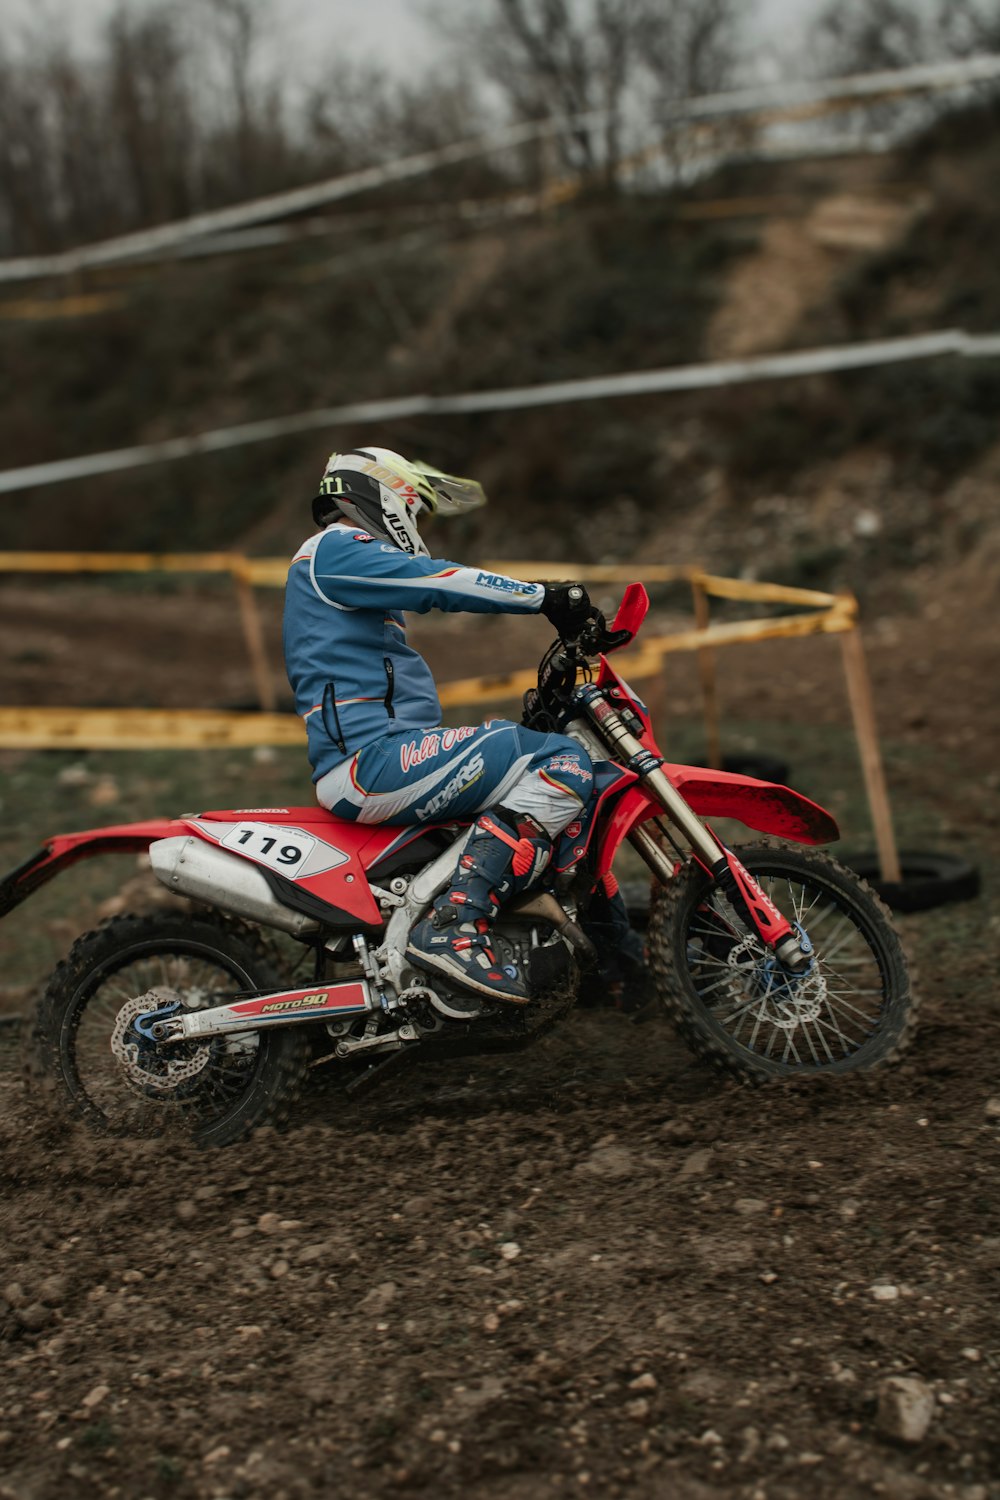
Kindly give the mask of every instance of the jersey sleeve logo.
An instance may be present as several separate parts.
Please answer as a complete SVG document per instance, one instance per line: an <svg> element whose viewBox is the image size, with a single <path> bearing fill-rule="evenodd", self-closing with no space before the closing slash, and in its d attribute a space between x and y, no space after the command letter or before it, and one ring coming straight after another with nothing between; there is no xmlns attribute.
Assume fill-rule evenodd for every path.
<svg viewBox="0 0 1000 1500"><path fill-rule="evenodd" d="M476 579L476 585L496 591L522 597L532 597L538 592L541 586L533 583L522 583L521 581L484 571L480 571Z"/></svg>

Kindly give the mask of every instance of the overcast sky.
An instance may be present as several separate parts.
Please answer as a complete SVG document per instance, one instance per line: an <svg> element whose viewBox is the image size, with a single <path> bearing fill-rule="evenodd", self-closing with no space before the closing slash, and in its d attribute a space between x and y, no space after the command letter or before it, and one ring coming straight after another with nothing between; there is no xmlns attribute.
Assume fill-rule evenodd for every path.
<svg viewBox="0 0 1000 1500"><path fill-rule="evenodd" d="M352 55L367 54L401 71L413 63L421 67L433 60L434 38L424 19L426 0L272 0L271 13L275 17L276 47L286 54L287 63L314 72L317 60L333 55L339 45ZM42 18L47 34L58 31L85 41L102 21L123 3L127 10L141 11L151 0L0 0L0 35L15 33L27 18ZM753 14L753 31L764 49L783 53L821 6L822 0L748 0L747 10Z"/></svg>

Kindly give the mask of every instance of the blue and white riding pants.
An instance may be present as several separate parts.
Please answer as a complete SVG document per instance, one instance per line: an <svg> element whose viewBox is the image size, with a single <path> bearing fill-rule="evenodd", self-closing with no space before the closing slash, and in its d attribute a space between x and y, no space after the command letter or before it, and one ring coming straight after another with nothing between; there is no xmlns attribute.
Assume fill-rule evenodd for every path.
<svg viewBox="0 0 1000 1500"><path fill-rule="evenodd" d="M586 751L570 737L533 731L511 721L493 720L478 726L400 730L387 735L360 750L325 775L316 783L318 802L336 815L354 822L408 825L471 818L482 810L499 805L532 818L553 838L585 810L593 794L593 769Z"/></svg>

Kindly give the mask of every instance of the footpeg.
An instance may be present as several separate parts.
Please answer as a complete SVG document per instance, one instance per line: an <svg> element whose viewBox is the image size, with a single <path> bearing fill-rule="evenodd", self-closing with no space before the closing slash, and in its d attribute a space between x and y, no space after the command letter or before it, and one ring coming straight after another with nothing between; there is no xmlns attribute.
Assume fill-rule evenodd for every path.
<svg viewBox="0 0 1000 1500"><path fill-rule="evenodd" d="M345 1038L338 1043L335 1049L336 1055L341 1058L356 1056L360 1053L378 1050L386 1051L397 1050L409 1043L420 1040L419 1032L414 1024L408 1022L391 1032L356 1038Z"/></svg>

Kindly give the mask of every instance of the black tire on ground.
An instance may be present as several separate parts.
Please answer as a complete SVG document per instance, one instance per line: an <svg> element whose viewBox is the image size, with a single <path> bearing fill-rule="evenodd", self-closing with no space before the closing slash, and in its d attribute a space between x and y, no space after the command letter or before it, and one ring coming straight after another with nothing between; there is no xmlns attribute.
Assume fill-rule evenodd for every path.
<svg viewBox="0 0 1000 1500"><path fill-rule="evenodd" d="M801 981L779 973L760 939L743 922L711 876L691 861L657 897L649 920L650 963L662 1002L685 1041L701 1059L750 1083L781 1077L845 1074L897 1059L911 1040L917 1012L899 939L879 898L850 871L825 854L757 843L735 851L789 921L802 924L816 951L812 968Z"/></svg>
<svg viewBox="0 0 1000 1500"><path fill-rule="evenodd" d="M35 1036L40 1060L73 1110L95 1129L117 1135L158 1134L169 1125L181 1126L199 1146L223 1146L235 1142L260 1125L281 1123L297 1093L311 1056L308 1037L302 1028L263 1030L247 1037L178 1044L168 1051L146 1043L138 1049L140 1081L144 1070L150 1087L130 1080L110 1049L112 1033L122 1004L156 986L182 996L189 1007L222 1004L239 992L276 988L281 984L252 931L210 918L168 911L153 914L116 916L78 940L54 973L38 1006ZM202 1065L176 1086L163 1084L176 1062Z"/></svg>
<svg viewBox="0 0 1000 1500"><path fill-rule="evenodd" d="M787 785L790 773L789 764L780 758L758 752L748 751L725 754L722 758L722 769L728 773L738 774L781 785Z"/></svg>
<svg viewBox="0 0 1000 1500"><path fill-rule="evenodd" d="M787 786L790 774L789 764L780 758L763 753L752 751L737 752L722 755L720 769L726 773L739 775ZM708 768L708 761L698 760L690 763L701 768Z"/></svg>
<svg viewBox="0 0 1000 1500"><path fill-rule="evenodd" d="M880 861L875 853L864 853L848 858L849 867L869 883L891 909L901 912L915 912L929 910L946 903L974 899L980 892L980 874L978 868L959 856L919 851L901 851L899 856L902 878L900 882L883 881L880 876Z"/></svg>

